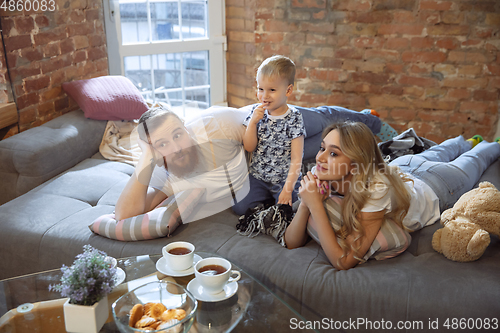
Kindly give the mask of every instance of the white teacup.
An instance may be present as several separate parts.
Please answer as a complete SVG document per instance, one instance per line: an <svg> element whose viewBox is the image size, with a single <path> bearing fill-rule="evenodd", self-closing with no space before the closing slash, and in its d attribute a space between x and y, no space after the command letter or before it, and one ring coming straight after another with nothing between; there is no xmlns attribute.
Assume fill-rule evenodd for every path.
<svg viewBox="0 0 500 333"><path fill-rule="evenodd" d="M116 258L110 256L106 256L104 260L105 264L106 262L110 268L115 268L117 265L117 259L114 259Z"/></svg>
<svg viewBox="0 0 500 333"><path fill-rule="evenodd" d="M222 291L227 283L238 281L241 277L241 273L235 270L231 270L231 263L226 259L215 257L201 259L195 266L195 275L198 282L203 288L203 291L209 294L216 294L222 292ZM232 276L236 274L236 278ZM208 269L204 272L202 271Z"/></svg>
<svg viewBox="0 0 500 333"><path fill-rule="evenodd" d="M191 267L192 267L195 247L194 245L188 242L181 241L177 241L168 244L162 248L162 253L164 257L169 268L173 270L180 271L186 270Z"/></svg>

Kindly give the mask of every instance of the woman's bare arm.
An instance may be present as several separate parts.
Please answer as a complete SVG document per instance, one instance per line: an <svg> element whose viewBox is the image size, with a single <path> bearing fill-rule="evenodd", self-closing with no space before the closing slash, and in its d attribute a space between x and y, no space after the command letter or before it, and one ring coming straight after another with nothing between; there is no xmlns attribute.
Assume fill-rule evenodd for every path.
<svg viewBox="0 0 500 333"><path fill-rule="evenodd" d="M354 257L353 251L349 252L346 257L342 257L344 252L337 240L337 236L328 219L323 203L324 198L320 192L315 176L309 171L301 181L301 186L299 190L302 199L302 203L307 206L313 220L321 245L331 264L338 269L347 269L356 266L360 261ZM359 257L363 257L369 249L381 227L385 213L385 210L377 212L361 212L357 217L361 224L364 230L364 234L361 238L360 235L355 233L347 236L346 241L350 249L353 246L358 249Z"/></svg>
<svg viewBox="0 0 500 333"><path fill-rule="evenodd" d="M301 203L292 221L285 231L285 242L288 249L298 248L304 245L307 239L306 226L307 228L307 222L310 215L309 209L305 205Z"/></svg>
<svg viewBox="0 0 500 333"><path fill-rule="evenodd" d="M316 229L321 245L331 264L338 269L348 269L355 266L360 262L355 257L352 250L346 257L339 260L343 254L343 250L340 246L337 240L337 236L331 226L324 208L322 204L314 207L318 208L311 208L311 215L315 222ZM362 258L370 248L381 227L385 213L385 211L378 212L361 212L357 217L364 229L364 234L360 239L356 240L359 234L352 234L347 236L346 241L349 246L359 247L359 257Z"/></svg>

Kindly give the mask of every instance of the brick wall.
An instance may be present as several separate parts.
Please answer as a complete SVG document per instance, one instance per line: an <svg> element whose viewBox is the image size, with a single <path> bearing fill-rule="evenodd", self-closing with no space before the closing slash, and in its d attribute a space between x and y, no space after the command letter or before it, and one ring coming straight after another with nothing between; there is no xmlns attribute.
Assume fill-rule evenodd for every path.
<svg viewBox="0 0 500 333"><path fill-rule="evenodd" d="M12 102L13 100L10 91L7 69L5 58L5 55L3 47L2 38L0 34L0 104Z"/></svg>
<svg viewBox="0 0 500 333"><path fill-rule="evenodd" d="M255 102L255 70L263 59L274 54L284 54L292 58L298 66L296 88L290 102L302 106L338 105L357 110L368 108L376 109L386 121L399 130L414 127L418 134L438 142L460 134L468 137L478 133L491 140L497 128L499 112L500 64L500 1L492 0L308 0L226 0L226 12L228 36L228 101L231 106L238 107Z"/></svg>
<svg viewBox="0 0 500 333"><path fill-rule="evenodd" d="M19 114L19 126L21 131L37 126L71 110L77 109L77 105L67 97L61 87L62 82L91 78L108 74L107 54L102 6L102 0L56 0L56 11L34 12L2 12L1 20L8 63Z"/></svg>
<svg viewBox="0 0 500 333"><path fill-rule="evenodd" d="M413 126L419 134L438 142L461 133L468 137L478 132L491 141L498 123L500 76L500 2L493 0L272 0L226 0L228 95L229 105L237 107L255 102L255 70L263 59L274 54L289 55L298 65L296 89L290 103L307 106L338 105L356 110L375 108L398 131ZM108 74L102 6L102 0L57 0L57 10L53 12L0 12L9 64L20 115L20 129L24 130L41 124L76 107L60 88L62 82L99 76ZM0 57L0 99L5 97L5 70Z"/></svg>

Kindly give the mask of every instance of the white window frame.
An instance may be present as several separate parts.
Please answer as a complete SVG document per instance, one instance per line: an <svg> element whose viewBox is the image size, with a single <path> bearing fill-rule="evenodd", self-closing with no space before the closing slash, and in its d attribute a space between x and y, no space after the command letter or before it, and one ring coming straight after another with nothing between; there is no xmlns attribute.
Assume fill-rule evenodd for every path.
<svg viewBox="0 0 500 333"><path fill-rule="evenodd" d="M171 40L163 41L142 42L134 44L122 45L120 17L120 9L119 0L103 0L107 43L109 71L110 75L125 75L124 64L124 57L131 56L141 56L161 54L203 51L208 51L209 55L210 97L211 105L220 105L227 106L226 71L226 61L225 54L227 50L227 39L225 33L225 0L208 0L208 13L207 17L208 23L208 37L204 38ZM134 3L141 2L154 2L154 0L138 0ZM179 0L172 0L170 1L176 2Z"/></svg>

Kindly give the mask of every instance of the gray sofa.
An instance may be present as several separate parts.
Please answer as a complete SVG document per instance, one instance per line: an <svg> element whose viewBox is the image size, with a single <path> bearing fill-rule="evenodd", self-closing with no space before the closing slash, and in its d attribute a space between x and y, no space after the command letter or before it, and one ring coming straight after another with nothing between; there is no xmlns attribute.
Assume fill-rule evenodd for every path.
<svg viewBox="0 0 500 333"><path fill-rule="evenodd" d="M290 250L281 247L273 238L263 235L251 238L236 234L237 217L229 209L205 219L180 226L171 238L132 242L115 241L93 234L87 226L97 217L113 211L115 203L134 168L127 164L105 160L97 151L107 122L86 119L81 111L73 111L36 128L21 133L0 142L0 199L3 204L0 209L0 279L61 267L62 263L69 265L85 244L89 244L115 257L160 253L164 245L175 240L184 240L194 243L198 250L218 253L234 262L263 283L310 321L326 319L320 329L325 330L330 320L340 321L347 332L353 329L370 332L369 323L358 326L348 325L362 320L371 321L373 325L391 322L394 330L399 321L407 320L424 326L419 331L430 331L429 324L437 319L441 329L447 318L500 318L500 241L494 237L486 252L480 260L470 263L454 263L431 249L431 236L440 225L434 225L412 234L412 244L406 252L395 258L383 261L371 261L346 271L337 271L329 263L321 248L312 241L302 248ZM306 127L305 161L313 158L319 146L321 130L334 119L358 119L359 113L339 108L321 107L312 109L301 108ZM489 180L500 189L500 161L496 161L483 175L482 180ZM363 119L375 133L381 128L377 117L362 115Z"/></svg>

